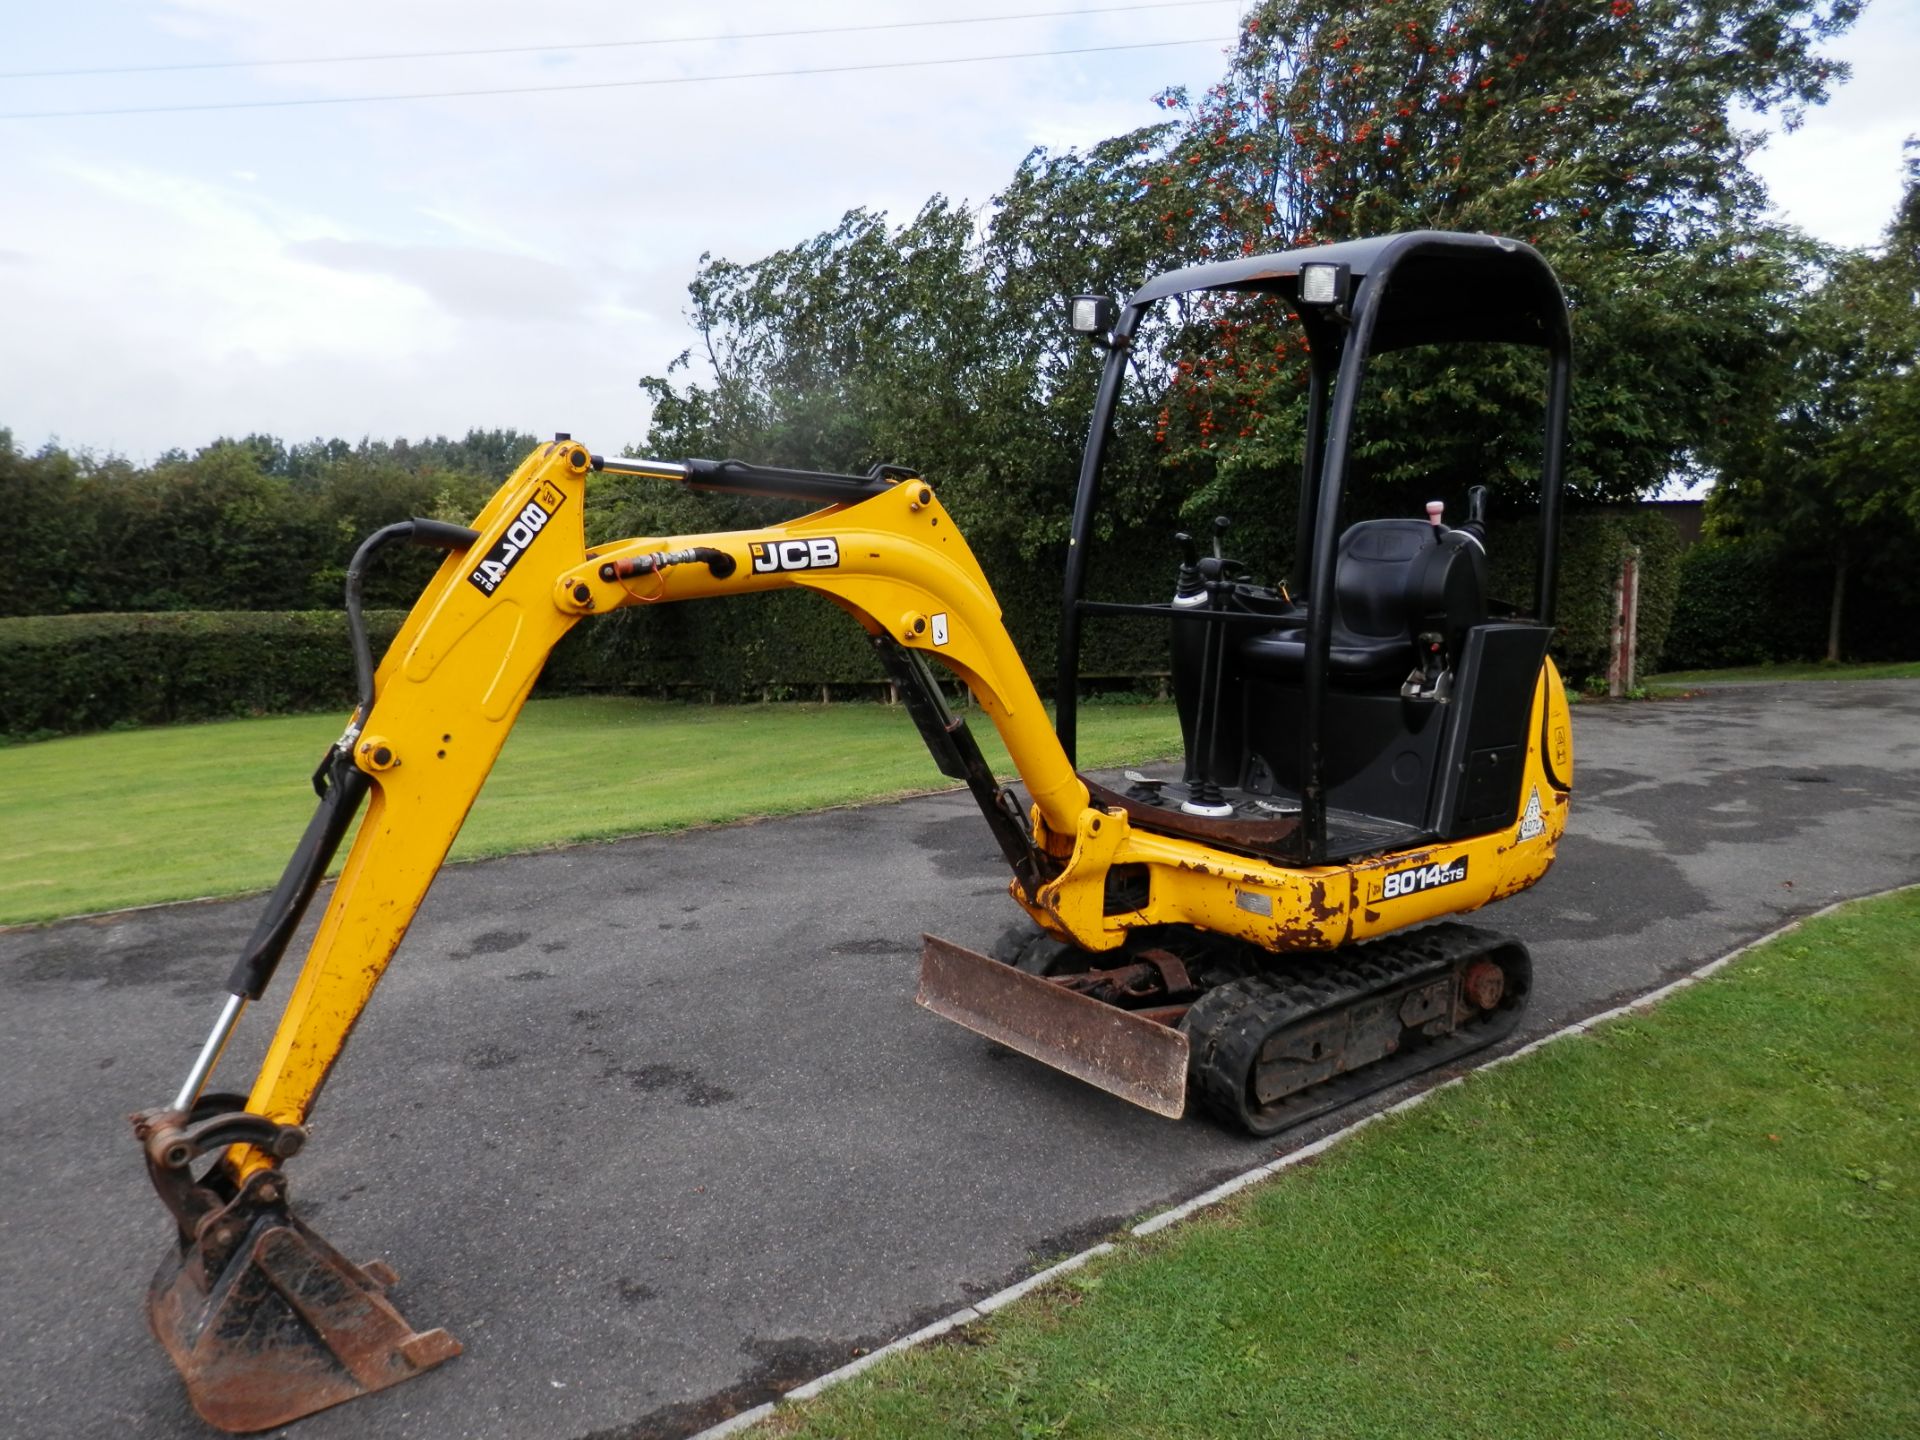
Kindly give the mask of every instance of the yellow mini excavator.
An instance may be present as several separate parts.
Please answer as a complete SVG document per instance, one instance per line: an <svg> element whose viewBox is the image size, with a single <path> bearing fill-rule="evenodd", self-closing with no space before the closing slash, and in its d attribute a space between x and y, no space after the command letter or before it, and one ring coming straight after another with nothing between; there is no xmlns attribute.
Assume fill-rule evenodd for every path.
<svg viewBox="0 0 1920 1440"><path fill-rule="evenodd" d="M1528 246L1492 237L1421 232L1197 266L1156 277L1124 302L1072 296L1068 322L1106 352L1072 518L1055 720L1051 725L978 564L932 484L896 466L850 476L700 460L668 462L598 456L563 433L528 456L468 527L422 519L388 526L362 544L346 575L359 703L313 777L320 805L231 975L219 1019L172 1103L133 1117L151 1178L178 1228L149 1292L149 1318L205 1420L231 1431L261 1430L406 1379L460 1352L445 1330L415 1332L387 1298L392 1272L346 1261L291 1210L285 1164L303 1147L308 1112L432 881L554 644L579 620L623 608L799 587L825 595L864 630L941 770L969 787L1013 871L1009 894L1026 917L990 957L929 937L917 997L929 1009L1163 1115L1180 1116L1189 1096L1229 1123L1266 1135L1507 1035L1531 985L1527 950L1514 939L1442 919L1521 891L1545 874L1565 825L1572 770L1569 713L1548 648L1570 376L1567 310L1550 267ZM1124 604L1085 597L1103 453L1141 324L1167 301L1219 303L1272 295L1305 331L1310 360L1292 585L1267 588L1232 560L1186 541L1165 603ZM1455 529L1433 503L1424 517L1342 521L1357 402L1371 356L1404 347L1469 341L1534 347L1547 357L1537 566L1531 612L1494 614L1488 602L1483 490ZM1083 624L1133 619L1169 632L1185 763L1110 788L1075 770L1076 685ZM804 502L810 513L756 530L584 543L585 488L597 473ZM362 823L249 1094L213 1092L207 1082L244 1007L262 996L351 819ZM360 610L361 583L372 554L396 540L438 548L446 556L376 669ZM1005 743L1028 798L1000 785L934 679L933 660L962 681Z"/></svg>

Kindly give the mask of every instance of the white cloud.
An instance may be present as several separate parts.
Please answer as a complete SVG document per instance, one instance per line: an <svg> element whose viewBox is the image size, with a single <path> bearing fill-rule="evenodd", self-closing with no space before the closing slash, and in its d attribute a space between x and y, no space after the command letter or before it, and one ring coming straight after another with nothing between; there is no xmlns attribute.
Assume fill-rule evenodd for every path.
<svg viewBox="0 0 1920 1440"><path fill-rule="evenodd" d="M347 274L364 274L392 278L421 292L456 319L549 320L585 320L592 297L584 278L568 265L470 247L438 245L398 245L325 237L291 243L286 250L291 258Z"/></svg>
<svg viewBox="0 0 1920 1440"><path fill-rule="evenodd" d="M1221 68L1219 45L716 84L0 125L0 267L9 307L0 335L0 421L30 445L47 436L144 455L254 428L292 436L426 433L498 425L570 430L604 449L641 437L646 417L635 381L688 346L684 291L702 251L748 260L826 228L854 205L908 216L935 192L980 203L1000 187L1033 144L1063 149L1165 118L1149 97L1169 83L1205 87ZM327 6L261 6L254 0L106 0L87 7L36 7L10 38L19 65L157 64L690 35L920 19L929 13L909 0L817 3L559 0L535 8L510 0L342 0ZM0 83L0 108L74 108L622 80L1227 35L1236 6L1218 6L1005 24L572 53L196 72ZM1893 204L1886 141L1906 113L1903 77L1916 65L1910 17L1874 43L1893 60L1856 57L1865 111L1844 110L1850 91L1767 157L1775 192L1803 224L1879 228Z"/></svg>
<svg viewBox="0 0 1920 1440"><path fill-rule="evenodd" d="M0 186L21 203L0 215L0 244L43 283L0 336L0 419L30 444L46 435L143 454L237 430L407 434L501 424L570 429L609 449L642 435L646 416L635 382L688 346L684 293L702 250L747 260L821 230L854 205L909 215L934 191L981 202L1001 186L1032 143L1074 144L1157 117L1147 98L1166 81L1211 76L1219 47L692 86L17 124L0 150ZM488 0L394 6L361 0L320 7L259 6L247 0L122 4L115 23L65 21L50 6L20 52L50 66L81 52L98 64L270 58L780 29L924 18L909 0L807 7L576 0L539 7ZM1086 19L638 49L26 82L7 96L22 109L555 83L859 63L1228 33L1235 7L1227 5Z"/></svg>
<svg viewBox="0 0 1920 1440"><path fill-rule="evenodd" d="M288 236L324 232L326 222L257 203L251 195L190 177L87 161L3 175L6 190L32 192L40 215L59 217L19 237L32 280L8 293L9 324L0 334L0 362L8 418L25 444L54 433L73 444L140 453L300 419L300 385L279 377L301 376L309 388L332 368L359 368L372 352L394 362L430 341L431 305L392 279L335 273L289 254ZM245 405L258 405L258 420L246 416ZM200 428L183 433L182 416Z"/></svg>
<svg viewBox="0 0 1920 1440"><path fill-rule="evenodd" d="M1853 74L1825 106L1812 110L1799 130L1773 138L1754 163L1767 183L1781 215L1831 243L1856 246L1876 243L1893 215L1901 190L1901 149L1904 138L1920 131L1920 106L1913 97L1914 76L1920 72L1920 6L1881 3L1871 6L1836 51L1852 64Z"/></svg>

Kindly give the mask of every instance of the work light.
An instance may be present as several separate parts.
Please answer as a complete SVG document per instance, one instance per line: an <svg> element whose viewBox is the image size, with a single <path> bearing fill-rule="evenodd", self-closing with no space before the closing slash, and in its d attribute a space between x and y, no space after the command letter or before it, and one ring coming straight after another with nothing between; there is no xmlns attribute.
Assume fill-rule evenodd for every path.
<svg viewBox="0 0 1920 1440"><path fill-rule="evenodd" d="M1069 298L1069 327L1073 332L1084 335L1098 335L1111 331L1117 317L1117 306L1113 298L1097 295L1076 295Z"/></svg>
<svg viewBox="0 0 1920 1440"><path fill-rule="evenodd" d="M1323 262L1303 264L1299 270L1298 297L1300 303L1312 305L1333 305L1343 303L1347 297L1350 276L1348 267L1343 264Z"/></svg>

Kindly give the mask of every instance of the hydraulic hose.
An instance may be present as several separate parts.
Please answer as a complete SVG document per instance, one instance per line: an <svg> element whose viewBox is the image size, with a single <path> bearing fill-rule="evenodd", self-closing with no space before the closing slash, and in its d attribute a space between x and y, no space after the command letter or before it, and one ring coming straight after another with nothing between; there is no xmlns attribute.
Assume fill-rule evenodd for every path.
<svg viewBox="0 0 1920 1440"><path fill-rule="evenodd" d="M346 573L345 600L356 675L357 707L352 728L356 730L371 711L374 701L374 665L362 611L362 588L366 569L374 553L392 541L407 540L415 544L453 551L467 550L480 537L477 530L428 518L416 518L388 525L368 536L354 553Z"/></svg>

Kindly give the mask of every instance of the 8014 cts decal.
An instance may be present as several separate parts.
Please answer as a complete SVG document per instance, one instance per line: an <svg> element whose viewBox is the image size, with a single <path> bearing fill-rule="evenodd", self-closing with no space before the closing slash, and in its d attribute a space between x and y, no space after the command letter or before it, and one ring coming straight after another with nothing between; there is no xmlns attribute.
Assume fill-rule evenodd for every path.
<svg viewBox="0 0 1920 1440"><path fill-rule="evenodd" d="M1450 862L1436 862L1429 865L1415 866L1388 872L1380 877L1377 892L1370 898L1380 900L1405 897L1431 889L1463 882L1467 875L1468 861L1464 854Z"/></svg>
<svg viewBox="0 0 1920 1440"><path fill-rule="evenodd" d="M466 579L485 595L492 596L516 563L564 502L566 494L551 483L544 483Z"/></svg>

